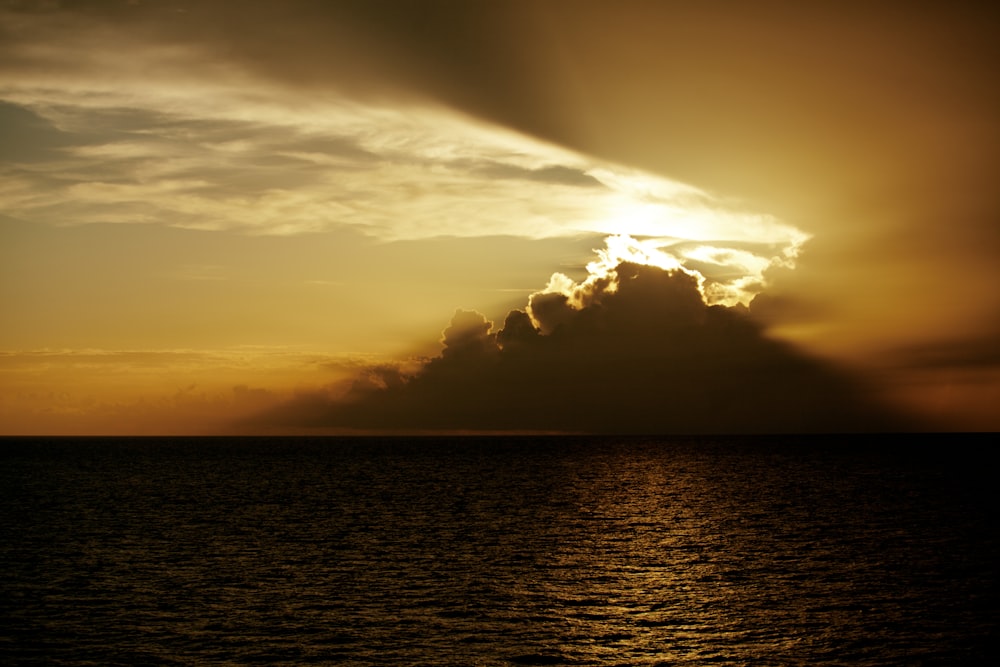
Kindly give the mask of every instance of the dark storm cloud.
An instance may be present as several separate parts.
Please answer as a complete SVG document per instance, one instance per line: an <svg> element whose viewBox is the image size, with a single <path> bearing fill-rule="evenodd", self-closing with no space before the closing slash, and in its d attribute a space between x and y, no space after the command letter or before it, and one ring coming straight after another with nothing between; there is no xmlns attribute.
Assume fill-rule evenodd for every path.
<svg viewBox="0 0 1000 667"><path fill-rule="evenodd" d="M705 305L691 275L633 264L620 264L616 280L599 283L590 290L583 308L573 309L557 294L534 295L530 309L537 319L544 319L551 332L542 336L526 312L512 310L500 331L492 332L490 323L478 312L458 311L443 336L444 351L411 377L391 384L362 380L342 403L310 394L260 418L258 423L274 426L316 426L376 429L542 430L604 432L669 433L860 431L903 427L867 400L860 385L843 373L766 337L741 309Z"/></svg>

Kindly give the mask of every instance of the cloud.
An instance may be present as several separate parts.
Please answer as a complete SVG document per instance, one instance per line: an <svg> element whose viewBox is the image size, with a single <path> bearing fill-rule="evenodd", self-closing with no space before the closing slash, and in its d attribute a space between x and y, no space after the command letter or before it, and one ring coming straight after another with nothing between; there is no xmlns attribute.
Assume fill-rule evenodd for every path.
<svg viewBox="0 0 1000 667"><path fill-rule="evenodd" d="M21 129L40 135L30 155L13 142L0 169L6 178L0 196L7 214L26 221L50 224L151 223L187 228L287 235L351 227L383 240L504 235L538 238L622 232L667 238L659 244L667 249L681 241L733 242L755 233L766 264L783 253L793 256L806 235L772 218L730 209L707 194L660 177L606 164L497 127L484 125L443 109L428 107L398 108L374 106L342 98L317 102L305 109L271 100L263 104L247 91L220 91L205 97L200 90L142 83L138 90L109 89L81 94L29 82L0 89L0 97L16 101L2 107Z"/></svg>
<svg viewBox="0 0 1000 667"><path fill-rule="evenodd" d="M496 349L495 335L491 334L493 323L476 311L468 311L459 309L455 313L448 328L444 330L441 341L443 345L442 358L451 359L476 358L492 354Z"/></svg>
<svg viewBox="0 0 1000 667"><path fill-rule="evenodd" d="M470 10L447 3L414 10L340 3L250 3L235 16L226 3L177 3L162 5L9 6L0 12L13 29L0 49L4 82L0 86L1 113L34 138L30 155L12 143L0 172L0 207L17 220L54 225L137 223L266 235L292 235L352 228L381 241L510 235L534 239L614 233L642 237L649 251L670 255L709 278L714 302L746 304L757 291L769 266L792 262L809 236L787 223L676 180L615 164L456 111L434 100L464 98L469 81L448 58L463 50L477 64L491 50L444 27L450 25L492 35L497 26L486 19L515 16L517 7Z"/></svg>
<svg viewBox="0 0 1000 667"><path fill-rule="evenodd" d="M998 172L995 20L988 5L899 7L874 3L849 7L777 2L749 8L709 4L572 2L420 3L291 0L279 3L172 0L168 2L7 2L0 10L0 208L20 221L58 225L136 223L258 235L365 234L368 240L414 241L455 237L579 238L588 234L632 236L646 255L661 253L704 278L699 288L710 305L745 304L785 276L774 302L758 301L755 314L812 349L868 365L882 348L977 340L983 315L997 311L1000 235L992 175ZM555 284L531 311L574 319ZM809 262L793 274L785 271L806 247ZM928 352L929 363L963 357L963 353ZM647 260L614 255L608 264Z"/></svg>
<svg viewBox="0 0 1000 667"><path fill-rule="evenodd" d="M443 352L410 376L393 375L393 383L362 380L339 402L312 393L256 418L256 424L281 427L320 426L331 428L394 430L515 430L656 433L787 432L863 431L902 428L907 424L873 403L860 383L846 373L765 336L742 306L706 305L699 277L680 268L667 268L625 261L580 283L556 278L545 291L533 294L526 309L510 311L499 331L479 312L458 310L442 336Z"/></svg>

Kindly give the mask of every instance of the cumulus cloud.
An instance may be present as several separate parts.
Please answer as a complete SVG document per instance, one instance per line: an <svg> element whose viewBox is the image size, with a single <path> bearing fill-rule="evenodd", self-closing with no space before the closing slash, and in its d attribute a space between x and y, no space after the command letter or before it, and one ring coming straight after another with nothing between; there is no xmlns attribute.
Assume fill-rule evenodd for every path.
<svg viewBox="0 0 1000 667"><path fill-rule="evenodd" d="M742 306L707 305L702 277L682 269L622 261L607 271L594 273L580 283L556 276L546 289L531 296L526 309L511 311L498 331L480 312L458 310L442 336L443 351L414 373L390 384L359 381L354 390L338 402L311 394L258 417L258 425L293 427L305 424L335 428L394 430L513 430L660 433L864 431L904 427L868 399L861 385L839 370L765 336Z"/></svg>
<svg viewBox="0 0 1000 667"><path fill-rule="evenodd" d="M496 348L495 335L491 333L493 323L489 321L481 314L475 311L469 311L458 309L452 319L450 326L444 330L441 342L444 347L442 354L444 358L476 357L488 354Z"/></svg>

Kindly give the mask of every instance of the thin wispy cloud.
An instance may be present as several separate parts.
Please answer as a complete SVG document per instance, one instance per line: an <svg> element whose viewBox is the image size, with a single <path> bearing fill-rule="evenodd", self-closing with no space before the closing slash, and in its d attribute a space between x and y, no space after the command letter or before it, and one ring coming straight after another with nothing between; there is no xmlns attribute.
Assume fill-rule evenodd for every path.
<svg viewBox="0 0 1000 667"><path fill-rule="evenodd" d="M35 146L6 163L0 201L9 216L46 224L137 223L274 235L300 234L349 227L384 241L456 237L511 236L536 239L590 234L633 235L723 286L713 295L719 301L746 303L764 282L764 270L776 263L790 264L809 235L772 216L743 208L690 185L595 159L402 93L360 96L333 89L287 86L260 75L260 61L220 56L215 43L185 36L170 29L179 16L140 14L128 24L135 29L111 36L115 14L80 12L71 23L63 13L45 11L13 14L20 30L5 51L18 65L0 88L3 112L14 133L31 129ZM362 60L375 56L354 45Z"/></svg>
<svg viewBox="0 0 1000 667"><path fill-rule="evenodd" d="M18 119L28 118L20 109L31 109L33 124L46 128L62 147L34 160L8 165L0 198L9 214L23 220L53 224L144 223L200 229L286 235L350 227L382 240L504 235L540 238L598 233L643 235L647 246L677 258L693 270L715 267L715 275L732 274L724 299L747 301L771 264L792 262L808 235L770 216L739 211L695 188L652 175L603 164L507 131L488 127L442 109L418 108L404 111L330 102L327 114L299 114L289 108L279 124L266 112L251 127L243 117L251 115L249 101L232 99L225 105L200 108L195 96L185 110L168 114L154 109L155 99L132 99L128 113L120 107L127 101L110 94L104 106L77 106L68 98L57 107L40 92L22 89L6 95L31 105L17 108ZM104 114L130 118L129 130L101 130ZM754 244L742 249L728 247L732 244Z"/></svg>

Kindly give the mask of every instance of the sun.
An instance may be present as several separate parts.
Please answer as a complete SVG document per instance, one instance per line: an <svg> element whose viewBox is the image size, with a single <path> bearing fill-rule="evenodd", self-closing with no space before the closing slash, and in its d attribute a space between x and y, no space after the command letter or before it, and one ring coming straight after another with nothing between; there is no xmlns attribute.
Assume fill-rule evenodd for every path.
<svg viewBox="0 0 1000 667"><path fill-rule="evenodd" d="M723 305L748 304L767 283L766 271L775 265L793 269L801 248L811 236L774 216L749 211L733 202L726 202L697 188L644 172L614 167L592 169L588 173L608 188L601 212L590 224L589 230L607 234L605 248L596 250L597 258L587 265L589 274L598 278L609 274L621 261L654 266L667 270L682 270L696 277L706 303Z"/></svg>

